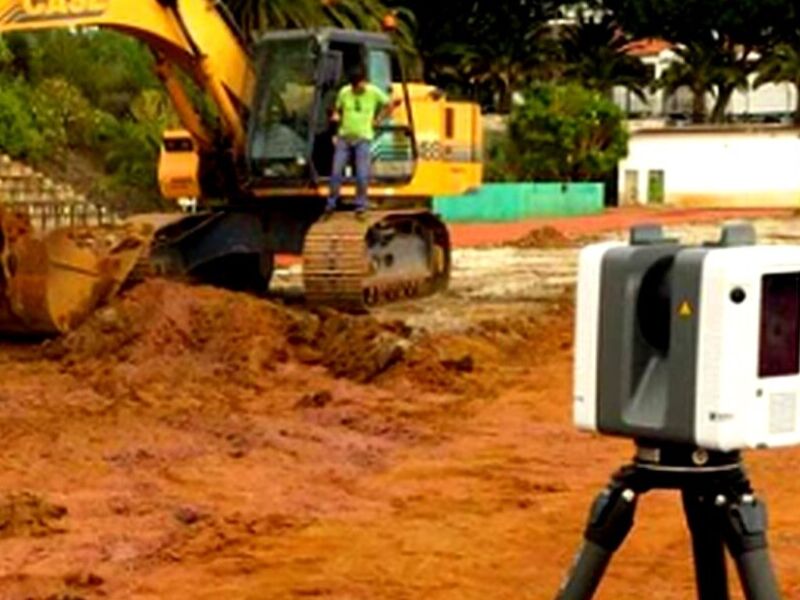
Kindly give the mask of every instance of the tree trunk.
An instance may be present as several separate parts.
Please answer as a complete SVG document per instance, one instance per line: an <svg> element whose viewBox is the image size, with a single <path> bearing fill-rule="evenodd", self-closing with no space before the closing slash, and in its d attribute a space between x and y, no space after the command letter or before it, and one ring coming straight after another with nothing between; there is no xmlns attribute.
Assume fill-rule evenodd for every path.
<svg viewBox="0 0 800 600"><path fill-rule="evenodd" d="M692 119L692 123L704 123L706 120L707 109L706 104L706 89L692 89L693 96Z"/></svg>
<svg viewBox="0 0 800 600"><path fill-rule="evenodd" d="M725 121L726 111L735 90L735 86L720 86L718 90L718 95L712 112L711 121L713 123L722 123Z"/></svg>
<svg viewBox="0 0 800 600"><path fill-rule="evenodd" d="M496 109L499 114L507 115L511 113L512 103L511 93L507 89L503 88L497 92L497 104Z"/></svg>
<svg viewBox="0 0 800 600"><path fill-rule="evenodd" d="M514 81L513 73L510 71L504 71L499 75L498 80L500 87L498 97L498 111L502 114L510 114L513 107Z"/></svg>

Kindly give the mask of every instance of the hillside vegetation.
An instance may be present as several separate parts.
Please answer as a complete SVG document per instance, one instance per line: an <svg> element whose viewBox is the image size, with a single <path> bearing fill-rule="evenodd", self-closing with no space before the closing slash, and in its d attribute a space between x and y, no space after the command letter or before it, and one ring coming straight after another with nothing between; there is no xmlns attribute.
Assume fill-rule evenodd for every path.
<svg viewBox="0 0 800 600"><path fill-rule="evenodd" d="M78 35L64 30L37 34L13 34L0 38L0 148L14 158L24 160L59 179L69 181L93 199L133 210L145 210L159 207L155 167L162 129L174 123L174 118L160 83L153 74L151 54L141 44L120 34L106 31L84 32Z"/></svg>

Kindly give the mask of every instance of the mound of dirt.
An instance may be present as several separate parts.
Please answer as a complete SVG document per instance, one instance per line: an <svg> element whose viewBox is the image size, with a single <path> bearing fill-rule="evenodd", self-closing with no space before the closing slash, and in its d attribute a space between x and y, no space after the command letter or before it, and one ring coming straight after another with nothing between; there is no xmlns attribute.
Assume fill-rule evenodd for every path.
<svg viewBox="0 0 800 600"><path fill-rule="evenodd" d="M536 356L519 357L519 349L547 345L551 339L541 333L553 316L537 314L510 322L506 319L485 322L461 334L432 333L412 339L412 330L402 322L383 322L369 316L352 316L325 309L315 313L291 308L251 296L213 288L188 286L163 280L151 280L139 286L94 315L77 330L47 345L46 356L59 364L61 370L82 380L111 405L121 401L147 405L168 405L176 409L221 406L257 398L266 410L272 401L282 408L293 408L299 400L273 392L328 384L303 381L315 371L360 384L376 383L387 388L410 382L432 392L458 393L474 391L488 380L485 366L522 358L528 363Z"/></svg>
<svg viewBox="0 0 800 600"><path fill-rule="evenodd" d="M409 348L402 362L377 379L381 382L396 385L404 379L425 390L442 393L465 393L490 396L502 389L502 381L496 381L497 364L519 364L526 367L537 365L556 354L571 349L574 305L571 293L554 299L546 310L518 314L513 317L489 318L479 321L467 331L457 333L426 335Z"/></svg>
<svg viewBox="0 0 800 600"><path fill-rule="evenodd" d="M111 305L99 311L78 329L53 343L49 349L50 357L60 359L68 365L110 359L136 364L147 362L156 358L187 353L207 355L209 359L232 363L240 362L241 355L257 344L266 357L279 358L283 349L283 334L288 324L288 314L274 305L245 295L233 294L210 288L186 286L165 281L153 280L139 286Z"/></svg>
<svg viewBox="0 0 800 600"><path fill-rule="evenodd" d="M511 247L522 249L558 249L571 248L576 246L577 242L566 236L558 230L549 226L533 229L521 238L509 244Z"/></svg>
<svg viewBox="0 0 800 600"><path fill-rule="evenodd" d="M103 579L92 572L78 572L68 574L62 577L52 576L14 575L0 576L0 600L84 600L107 597L102 589Z"/></svg>
<svg viewBox="0 0 800 600"><path fill-rule="evenodd" d="M369 382L404 359L408 346L408 331L401 325L380 323L369 317L355 317L331 311L315 313L291 309L262 299L213 288L188 286L163 280L151 280L137 287L94 315L77 330L49 344L46 350L46 357L59 362L63 370L89 383L96 392L109 399L150 403L165 396L180 383L182 388L195 388L198 395L206 396L215 390L224 397L226 387L250 389L255 392L270 389L281 368L293 364L325 367L333 376L361 383Z"/></svg>
<svg viewBox="0 0 800 600"><path fill-rule="evenodd" d="M0 498L0 539L18 537L43 537L65 531L59 523L67 514L67 509L63 506L52 504L30 492L8 494Z"/></svg>
<svg viewBox="0 0 800 600"><path fill-rule="evenodd" d="M298 346L300 361L309 364L321 364L337 377L345 378L361 383L368 383L402 361L406 356L411 344L408 340L411 332L403 323L381 323L370 317L361 316L356 317L331 311L322 311L316 318L303 320L291 339Z"/></svg>

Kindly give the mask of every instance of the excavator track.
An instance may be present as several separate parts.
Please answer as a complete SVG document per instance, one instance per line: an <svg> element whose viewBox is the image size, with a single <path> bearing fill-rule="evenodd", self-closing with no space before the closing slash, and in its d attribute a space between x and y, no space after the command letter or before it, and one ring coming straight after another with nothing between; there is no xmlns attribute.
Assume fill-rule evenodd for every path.
<svg viewBox="0 0 800 600"><path fill-rule="evenodd" d="M314 306L325 306L348 312L363 313L376 306L433 295L447 288L450 274L450 242L446 226L429 211L371 212L360 220L350 213L337 213L316 223L309 231L306 237L303 256L304 263L303 274L307 304Z"/></svg>

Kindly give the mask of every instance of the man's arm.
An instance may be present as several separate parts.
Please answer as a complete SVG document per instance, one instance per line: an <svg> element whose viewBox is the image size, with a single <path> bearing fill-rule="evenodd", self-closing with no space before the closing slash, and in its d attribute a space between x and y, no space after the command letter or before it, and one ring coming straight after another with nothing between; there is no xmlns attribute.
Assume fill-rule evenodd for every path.
<svg viewBox="0 0 800 600"><path fill-rule="evenodd" d="M343 108L343 97L345 89L346 88L342 88L338 93L331 115L330 120L333 123L339 124L341 121L342 112Z"/></svg>
<svg viewBox="0 0 800 600"><path fill-rule="evenodd" d="M399 99L393 99L388 102L379 112L377 119L378 123L383 121L390 117L393 112L401 105L403 104L403 101Z"/></svg>
<svg viewBox="0 0 800 600"><path fill-rule="evenodd" d="M378 112L375 119L375 123L378 124L389 118L396 108L402 105L403 101L399 99L393 99L379 88L375 87L375 91L378 93L379 101L381 107Z"/></svg>
<svg viewBox="0 0 800 600"><path fill-rule="evenodd" d="M343 106L343 98L345 87L339 90L336 101L332 110L329 121L329 131L332 137L333 144L336 144L338 140L338 136L341 125Z"/></svg>

